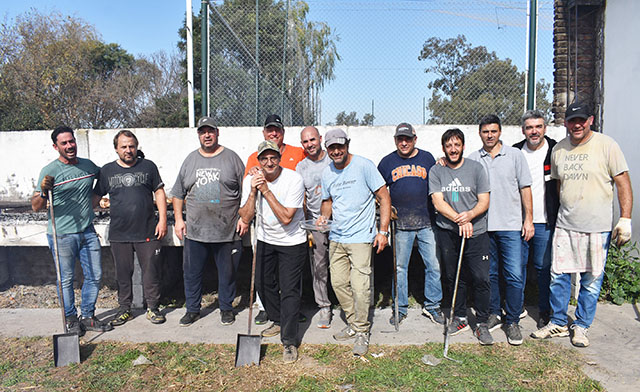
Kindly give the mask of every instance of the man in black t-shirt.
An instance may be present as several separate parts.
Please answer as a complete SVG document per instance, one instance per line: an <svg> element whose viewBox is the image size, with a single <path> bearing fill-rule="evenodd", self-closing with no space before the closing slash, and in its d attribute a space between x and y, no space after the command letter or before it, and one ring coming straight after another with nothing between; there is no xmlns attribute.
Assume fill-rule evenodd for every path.
<svg viewBox="0 0 640 392"><path fill-rule="evenodd" d="M146 318L156 325L167 321L159 309L161 278L161 247L160 240L167 234L166 211L166 197L163 184L157 167L152 161L144 159L144 154L137 149L138 141L135 135L127 130L121 130L114 138L114 146L119 159L106 165L101 169L94 193L100 196L109 193L110 214L109 239L116 270L119 310L112 324L116 326L122 325L131 318L132 288L132 277L134 266L134 251L136 252L142 271L144 295L147 306ZM159 214L157 219L154 210L154 195Z"/></svg>

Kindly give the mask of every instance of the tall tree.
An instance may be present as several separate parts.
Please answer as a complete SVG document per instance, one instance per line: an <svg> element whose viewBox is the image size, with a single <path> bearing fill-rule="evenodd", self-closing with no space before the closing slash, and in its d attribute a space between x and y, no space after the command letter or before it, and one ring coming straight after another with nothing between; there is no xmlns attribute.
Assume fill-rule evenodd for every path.
<svg viewBox="0 0 640 392"><path fill-rule="evenodd" d="M348 115L344 110L336 115L335 125L340 126L338 125L349 126L355 126L359 125L359 120L357 117L357 113L355 112L350 112Z"/></svg>
<svg viewBox="0 0 640 392"><path fill-rule="evenodd" d="M427 106L431 116L428 122L432 124L476 124L482 116L490 113L498 115L505 124L518 124L523 111L525 78L524 72L520 72L510 59L500 60L494 52L490 52L483 46L475 47L468 43L464 35L444 40L436 37L429 38L425 43L418 59L428 61L432 64L424 72L436 74L436 78L429 83L427 87L433 90ZM550 85L542 79L537 85L537 107L550 117L551 105L547 97Z"/></svg>

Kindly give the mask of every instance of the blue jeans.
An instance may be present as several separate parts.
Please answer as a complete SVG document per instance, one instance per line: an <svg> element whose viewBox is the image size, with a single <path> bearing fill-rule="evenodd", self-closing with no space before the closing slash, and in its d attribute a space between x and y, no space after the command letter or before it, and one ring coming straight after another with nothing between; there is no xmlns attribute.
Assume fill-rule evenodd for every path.
<svg viewBox="0 0 640 392"><path fill-rule="evenodd" d="M523 303L523 289L522 246L521 231L493 231L489 232L490 242L490 269L491 293L490 310L492 314L501 315L500 272L503 275L505 284L505 303L506 321L508 324L513 323L518 323Z"/></svg>
<svg viewBox="0 0 640 392"><path fill-rule="evenodd" d="M604 275L604 269L609 248L611 232L603 232L602 237L604 253L604 258L603 271L599 276L595 276L588 272L580 273L580 289L577 301L574 324L584 328L589 328L592 323L595 316L596 308ZM552 311L551 320L554 324L563 326L567 324L567 311L571 293L571 273L554 274L552 270L551 274L550 295L550 303Z"/></svg>
<svg viewBox="0 0 640 392"><path fill-rule="evenodd" d="M99 289L102 271L101 266L101 246L93 225L89 225L82 233L63 234L57 236L58 250L61 274L61 283L64 302L65 317L77 315L73 285L76 259L79 259L84 278L81 293L81 314L85 317L93 317ZM52 234L47 234L48 244L55 259L55 254Z"/></svg>
<svg viewBox="0 0 640 392"><path fill-rule="evenodd" d="M530 256L537 273L538 293L538 304L539 312L550 312L549 295L552 239L554 230L549 225L542 223L534 223L535 233L533 237L527 242L523 240L522 247L523 275L523 291L526 284L527 268L528 260Z"/></svg>
<svg viewBox="0 0 640 392"><path fill-rule="evenodd" d="M425 298L424 305L425 309L439 309L442 298L442 288L439 262L436 256L435 236L431 226L416 230L402 230L398 229L395 236L396 240L396 255L398 290L398 299L399 313L406 316L408 305L408 281L407 272L409 263L413 248L414 239L417 238L418 244L418 249L425 267L424 272L424 294ZM395 288L392 286L392 295L395 299Z"/></svg>

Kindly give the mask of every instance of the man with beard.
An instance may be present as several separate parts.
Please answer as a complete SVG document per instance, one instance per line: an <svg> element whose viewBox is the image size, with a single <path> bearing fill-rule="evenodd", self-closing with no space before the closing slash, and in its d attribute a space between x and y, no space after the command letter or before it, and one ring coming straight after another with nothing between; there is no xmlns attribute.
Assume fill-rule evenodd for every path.
<svg viewBox="0 0 640 392"><path fill-rule="evenodd" d="M142 272L144 295L147 307L146 317L152 324L160 324L166 321L165 316L159 311L159 305L161 290L161 239L167 234L166 199L163 183L156 165L151 161L144 158L144 154L138 148L138 139L130 130L121 130L114 136L114 147L119 159L104 166L101 170L94 192L98 196L109 194L110 213L109 238L110 246L115 265L118 288L118 297L119 309L111 325L116 326L123 325L132 317L131 306L133 297L132 290L132 277L134 269L134 250L138 258ZM157 220L154 209L154 196L159 214Z"/></svg>
<svg viewBox="0 0 640 392"><path fill-rule="evenodd" d="M296 167L296 171L303 177L305 192L305 212L306 218L315 220L319 217L322 198L321 178L323 170L329 165L330 161L327 153L323 150L321 145L322 139L316 127L308 126L301 131L301 143L307 155ZM328 294L328 266L329 262L328 251L328 234L317 231L312 231L313 247L313 255L311 263L314 297L317 304L320 309L317 327L325 329L330 327L332 319L331 303Z"/></svg>
<svg viewBox="0 0 640 392"><path fill-rule="evenodd" d="M202 296L202 277L206 261L213 255L218 273L218 298L222 325L231 325L235 320L232 303L235 298L236 288L236 273L242 250L241 237L248 231L248 225L243 223L238 214L240 204L244 166L236 153L219 144L219 130L212 118L204 117L199 120L197 130L201 148L189 154L182 165L172 190L175 219L174 230L179 239L184 240L183 260L186 314L180 319L180 326L189 326L199 319ZM186 200L186 224L182 212Z"/></svg>
<svg viewBox="0 0 640 392"><path fill-rule="evenodd" d="M454 318L449 324L449 334L453 336L468 329L466 301L468 285L472 290L478 326L474 333L482 345L490 345L494 343L487 324L489 313L490 290L489 271L489 238L487 232L487 210L489 206L490 190L487 174L479 162L462 158L465 142L464 134L457 128L446 130L441 139L442 147L445 154L445 166L434 165L429 172L429 189L435 208L438 212L436 216L437 236L448 286L453 294L462 237L467 239L463 254Z"/></svg>
<svg viewBox="0 0 640 392"><path fill-rule="evenodd" d="M70 127L61 126L54 129L51 135L54 149L59 153L59 157L41 170L35 192L31 200L33 210L38 211L47 207L48 191L53 191L53 200L49 200L53 205L55 220L61 275L62 296L64 300L64 310L68 331L82 336L87 330L101 332L112 330L111 324L100 321L94 314L99 290L102 271L101 264L101 246L92 223L94 216L92 203L100 198L92 196L93 183L99 172L99 168L90 160L77 157L77 146L73 131ZM78 319L73 287L75 266L77 258L80 262L84 278L81 295L81 318ZM51 221L49 216L47 237L51 251L55 258Z"/></svg>

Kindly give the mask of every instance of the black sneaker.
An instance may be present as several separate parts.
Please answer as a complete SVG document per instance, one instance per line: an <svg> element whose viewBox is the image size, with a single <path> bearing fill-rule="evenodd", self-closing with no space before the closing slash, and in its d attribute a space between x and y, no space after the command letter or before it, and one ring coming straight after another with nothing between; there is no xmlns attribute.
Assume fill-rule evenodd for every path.
<svg viewBox="0 0 640 392"><path fill-rule="evenodd" d="M462 332L470 329L466 317L462 318L455 316L448 328L448 331L450 336L454 336Z"/></svg>
<svg viewBox="0 0 640 392"><path fill-rule="evenodd" d="M114 326L120 326L124 324L130 319L132 318L132 314L130 310L128 309L120 309L113 320L112 319L111 324Z"/></svg>
<svg viewBox="0 0 640 392"><path fill-rule="evenodd" d="M494 341L491 335L487 324L485 323L480 323L474 333L478 339L481 345L493 345Z"/></svg>
<svg viewBox="0 0 640 392"><path fill-rule="evenodd" d="M229 325L233 324L235 320L235 316L232 310L221 310L221 324L224 325Z"/></svg>
<svg viewBox="0 0 640 392"><path fill-rule="evenodd" d="M431 309L427 309L423 306L422 312L423 316L429 318L432 322L443 325L445 324L445 318L443 313L440 308Z"/></svg>
<svg viewBox="0 0 640 392"><path fill-rule="evenodd" d="M516 323L511 323L507 325L506 330L507 340L509 344L514 345L521 345L523 342L522 333L521 335L520 326Z"/></svg>
<svg viewBox="0 0 640 392"><path fill-rule="evenodd" d="M263 325L267 323L268 321L268 317L266 311L262 310L260 310L258 314L254 317L255 324L259 325Z"/></svg>
<svg viewBox="0 0 640 392"><path fill-rule="evenodd" d="M307 321L307 317L302 313L300 311L299 315L298 320L299 323L303 323Z"/></svg>
<svg viewBox="0 0 640 392"><path fill-rule="evenodd" d="M95 315L90 317L81 317L80 322L83 328L87 331L103 332L112 331L113 327L111 323L107 323L100 321Z"/></svg>
<svg viewBox="0 0 640 392"><path fill-rule="evenodd" d="M161 324L165 322L166 321L166 317L162 314L158 308L153 308L155 309L148 308L146 314L146 318L153 324Z"/></svg>
<svg viewBox="0 0 640 392"><path fill-rule="evenodd" d="M71 315L73 316L67 316L66 319L66 324L68 333L74 333L81 337L85 335L85 331L78 319L79 318L75 315Z"/></svg>
<svg viewBox="0 0 640 392"><path fill-rule="evenodd" d="M542 312L539 314L539 318L537 322L537 327L538 329L542 328L547 325L550 321L550 315L549 311L545 311L547 312Z"/></svg>
<svg viewBox="0 0 640 392"><path fill-rule="evenodd" d="M200 313L194 312L186 312L186 314L180 319L179 324L181 326L185 326L183 327L189 326L199 319L200 317Z"/></svg>
<svg viewBox="0 0 640 392"><path fill-rule="evenodd" d="M487 326L489 331L492 332L502 327L503 324L501 320L501 316L494 314L490 314L487 321Z"/></svg>
<svg viewBox="0 0 640 392"><path fill-rule="evenodd" d="M407 315L405 314L399 313L398 316L398 325L402 323L407 317ZM392 312L392 314L389 320L389 322L391 325L395 325L395 312Z"/></svg>

